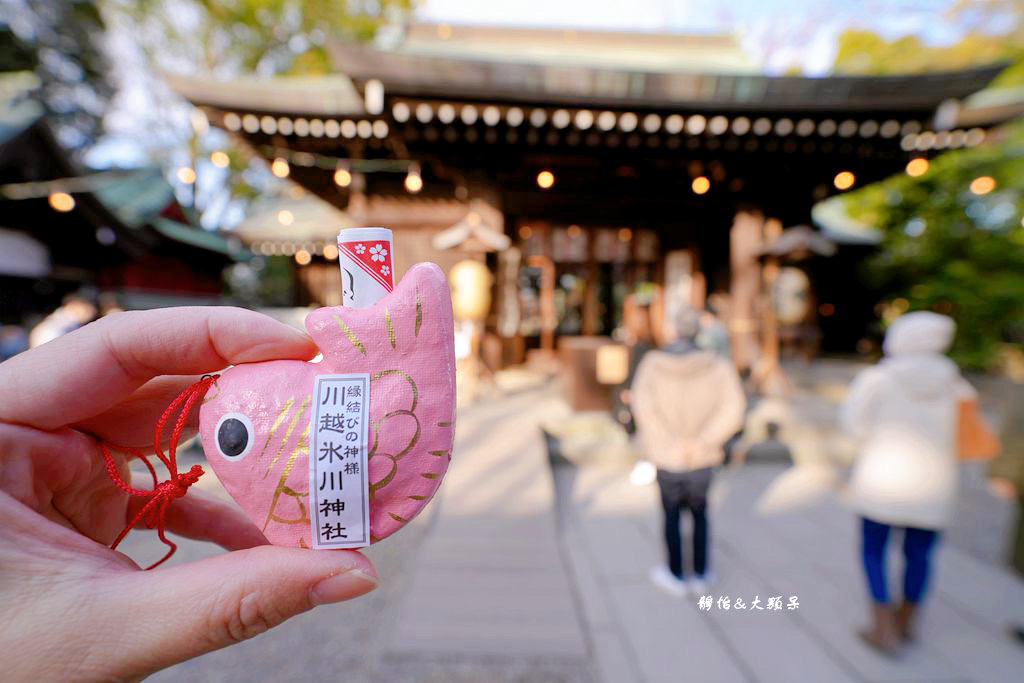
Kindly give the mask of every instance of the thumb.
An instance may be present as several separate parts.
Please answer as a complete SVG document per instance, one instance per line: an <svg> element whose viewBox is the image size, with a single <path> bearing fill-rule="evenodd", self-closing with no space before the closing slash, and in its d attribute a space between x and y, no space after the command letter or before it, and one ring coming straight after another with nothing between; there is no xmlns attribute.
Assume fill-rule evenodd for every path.
<svg viewBox="0 0 1024 683"><path fill-rule="evenodd" d="M204 560L159 571L119 575L115 578L118 609L111 609L112 615L126 625L118 650L125 655L134 654L136 661L126 661L125 675L146 674L213 650L251 638L317 605L338 602L358 597L376 588L379 578L371 562L357 551L316 551L268 546L261 546L220 555Z"/></svg>

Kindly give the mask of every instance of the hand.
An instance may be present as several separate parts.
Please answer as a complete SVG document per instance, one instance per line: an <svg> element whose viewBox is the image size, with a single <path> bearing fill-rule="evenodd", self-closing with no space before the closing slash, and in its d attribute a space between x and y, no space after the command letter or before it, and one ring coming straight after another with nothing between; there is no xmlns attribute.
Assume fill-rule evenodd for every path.
<svg viewBox="0 0 1024 683"><path fill-rule="evenodd" d="M1010 480L1002 478L991 478L988 483L989 490L994 496L1009 500L1017 498L1017 488Z"/></svg>
<svg viewBox="0 0 1024 683"><path fill-rule="evenodd" d="M151 450L154 424L168 403L202 374L234 364L275 359L309 359L318 351L308 336L254 312L239 309L191 307L124 313L110 316L0 364L0 615L0 652L4 652L4 680L121 679L139 677L200 654L252 637L316 605L354 598L376 588L377 575L370 561L356 551L317 552L271 546L238 508L202 497L196 489L174 502L167 520L167 531L219 544L234 553L145 573L125 555L107 548L143 501L130 499L112 484L99 452L98 440ZM194 434L199 412L194 411L190 427Z"/></svg>

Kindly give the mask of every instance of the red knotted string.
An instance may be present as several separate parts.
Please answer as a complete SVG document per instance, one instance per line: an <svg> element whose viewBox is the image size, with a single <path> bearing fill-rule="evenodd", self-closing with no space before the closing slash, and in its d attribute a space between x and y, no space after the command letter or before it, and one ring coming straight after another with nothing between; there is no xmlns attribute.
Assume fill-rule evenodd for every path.
<svg viewBox="0 0 1024 683"><path fill-rule="evenodd" d="M184 496L191 485L195 483L204 472L200 465L194 465L187 473L179 474L177 469L176 450L189 416L193 408L219 376L208 375L182 392L167 408L157 422L154 435L154 452L168 470L171 478L160 484L155 470L141 449L119 446L115 449L141 459L153 477L153 490L143 490L132 488L122 479L120 471L107 445L100 441L100 449L108 473L116 487L129 495L149 499L111 545L111 549L115 549L133 527L143 520L147 528L157 528L160 540L170 548L165 557L146 569L153 569L171 557L178 547L165 536L166 516L173 501ZM162 437L172 416L180 410L172 428L168 451L166 456L161 447Z"/></svg>

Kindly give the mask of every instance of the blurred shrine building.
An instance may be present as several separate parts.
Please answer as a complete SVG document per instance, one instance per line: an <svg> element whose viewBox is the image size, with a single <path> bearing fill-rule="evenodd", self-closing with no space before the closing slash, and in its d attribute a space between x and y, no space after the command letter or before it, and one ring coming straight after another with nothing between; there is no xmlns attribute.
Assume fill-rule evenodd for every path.
<svg viewBox="0 0 1024 683"><path fill-rule="evenodd" d="M197 226L177 200L160 167L92 172L71 162L72 154L59 143L35 94L40 84L36 76L28 72L10 72L0 75L0 303L0 325L31 325L58 307L66 295L79 294L99 304L100 310L144 308L189 304L223 303L223 269L245 253L242 244Z"/></svg>
<svg viewBox="0 0 1024 683"><path fill-rule="evenodd" d="M852 350L874 316L874 298L857 284L857 267L872 239L815 209L831 196L902 171L911 158L982 143L990 127L1009 117L1003 110L972 106L970 97L995 78L1002 65L951 73L880 77L765 77L747 60L732 37L470 27L415 24L375 47L329 44L335 75L223 82L199 77L168 77L172 87L205 112L210 122L238 136L290 178L343 212L349 225L381 225L394 228L398 268L429 259L447 268L466 258L482 261L493 276L487 327L493 364L520 362L531 349L549 349L574 337L608 337L620 323L630 295L654 300L661 327L681 305L702 308L716 294L727 310L735 358L740 367L752 365L762 349L767 324L825 350ZM336 304L337 274L329 235L308 243L303 277L312 301ZM254 253L289 255L301 246L282 225L279 239L247 240ZM769 307L769 290L792 301ZM505 236L507 244L487 238L487 231Z"/></svg>

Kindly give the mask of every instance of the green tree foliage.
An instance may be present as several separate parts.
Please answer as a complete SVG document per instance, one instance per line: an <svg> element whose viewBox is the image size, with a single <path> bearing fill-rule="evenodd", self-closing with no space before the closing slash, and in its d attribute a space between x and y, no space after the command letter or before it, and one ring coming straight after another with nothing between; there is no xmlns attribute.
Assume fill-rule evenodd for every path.
<svg viewBox="0 0 1024 683"><path fill-rule="evenodd" d="M953 316L959 325L953 356L964 366L976 369L993 368L1006 344L1020 352L1024 338L1024 137L1024 121L1007 128L995 143L972 149L950 152L933 160L927 173L915 179L902 174L845 195L849 214L885 233L880 252L867 263L867 274L874 284L889 292L901 309L934 310ZM971 191L971 183L980 176L995 179L995 189L982 195Z"/></svg>
<svg viewBox="0 0 1024 683"><path fill-rule="evenodd" d="M954 70L995 62L1007 58L1009 51L1002 41L987 35L972 33L965 36L960 43L950 46L929 46L916 36L906 36L890 41L871 31L851 28L840 35L835 68L836 72L847 74L891 74Z"/></svg>
<svg viewBox="0 0 1024 683"><path fill-rule="evenodd" d="M156 51L171 52L203 70L234 75L249 73L272 74L318 74L330 71L325 44L330 38L363 43L372 39L383 24L400 20L411 10L412 0L111 0L114 4L159 38L158 44L152 46Z"/></svg>
<svg viewBox="0 0 1024 683"><path fill-rule="evenodd" d="M107 78L108 66L102 43L105 23L94 0L1 0L0 5L0 71L33 71L40 80L39 96L62 143L70 149L80 149L95 141L102 131L102 119L113 90Z"/></svg>
<svg viewBox="0 0 1024 683"><path fill-rule="evenodd" d="M213 75L224 80L260 76L317 75L332 72L326 45L332 40L363 42L373 39L383 25L400 23L411 10L413 0L104 0L112 25L123 28L145 52L154 72ZM188 143L188 154L200 177L194 188L194 207L207 224L219 223L219 213L207 207L247 206L253 198L271 192L276 183L252 165L256 155L242 143L201 127L194 128ZM225 172L211 171L207 158L212 151L228 152L231 162ZM161 96L178 99L158 86L151 88L154 100Z"/></svg>
<svg viewBox="0 0 1024 683"><path fill-rule="evenodd" d="M1024 4L1018 0L958 0L947 12L947 17L968 30L959 43L946 46L936 46L927 44L914 34L889 40L869 30L849 29L840 35L834 70L837 74L860 75L877 75L955 70L1003 61L1011 64L995 82L994 86L1024 85Z"/></svg>

